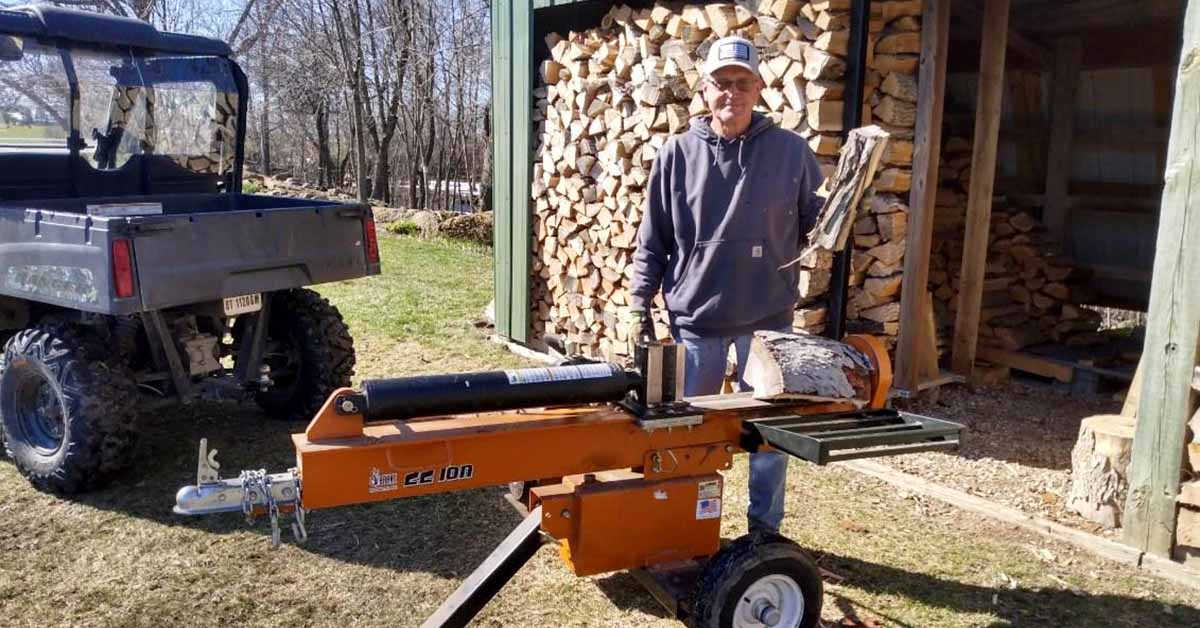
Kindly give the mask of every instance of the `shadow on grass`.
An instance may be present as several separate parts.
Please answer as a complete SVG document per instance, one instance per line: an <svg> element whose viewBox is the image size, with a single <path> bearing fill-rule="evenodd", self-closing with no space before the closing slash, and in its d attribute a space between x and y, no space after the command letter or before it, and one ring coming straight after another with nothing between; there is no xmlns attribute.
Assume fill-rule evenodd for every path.
<svg viewBox="0 0 1200 628"><path fill-rule="evenodd" d="M630 573L623 571L604 576L597 579L593 582L609 600L617 607L627 611L634 610L653 617L668 618L673 617Z"/></svg>
<svg viewBox="0 0 1200 628"><path fill-rule="evenodd" d="M264 550L270 545L270 524L263 519L248 527L240 512L189 517L173 514L174 496L179 487L195 483L199 438L207 437L210 449L217 448L221 477L236 477L241 470L265 468L269 472L282 472L296 464L289 434L302 431L306 424L272 421L253 408L231 404L199 404L165 409L159 417L145 419L135 465L99 491L62 498L100 510L114 512L166 526L189 529L220 536L249 531L261 537ZM308 541L297 548L345 562L410 572L419 571L446 577L462 577L473 571L522 519L495 489L482 489L310 512L307 517ZM281 520L283 542L295 544L288 529L290 516ZM10 460L0 457L0 464L11 464Z"/></svg>
<svg viewBox="0 0 1200 628"><path fill-rule="evenodd" d="M822 567L844 578L844 584L878 595L893 595L930 607L943 609L953 612L995 616L999 618L987 624L985 628L1040 627L1076 627L1080 628L1142 626L1193 628L1200 625L1200 609L1120 595L1077 593L1061 588L993 587L970 584L833 554L822 554L818 561ZM834 604L848 617L876 615L887 625L899 628L925 628L919 623L907 622L882 610L851 601L827 590L826 605Z"/></svg>
<svg viewBox="0 0 1200 628"><path fill-rule="evenodd" d="M996 588L971 584L834 554L820 554L818 562L821 567L843 578L838 584L863 590L875 595L896 596L914 604L959 614L997 617L979 628L1053 627L1106 628L1143 626L1193 628L1200 625L1200 609L1119 595L1078 593L1058 588ZM898 617L889 609L877 608L833 591L827 586L824 604L826 609L836 609L848 625L872 626L871 620L881 620L883 625L895 628L927 628L926 620ZM624 610L636 610L655 617L668 617L667 611L629 574L621 572L598 579L596 584L614 605Z"/></svg>

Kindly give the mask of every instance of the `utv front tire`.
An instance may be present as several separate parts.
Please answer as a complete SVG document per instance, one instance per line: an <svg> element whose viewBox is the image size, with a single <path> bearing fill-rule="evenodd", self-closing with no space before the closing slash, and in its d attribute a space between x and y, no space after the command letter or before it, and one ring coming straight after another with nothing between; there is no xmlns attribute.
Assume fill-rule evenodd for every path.
<svg viewBox="0 0 1200 628"><path fill-rule="evenodd" d="M257 403L274 418L291 421L308 421L316 414L333 391L350 385L354 371L355 357L352 337L338 309L314 291L302 288L275 293L272 298L264 363L270 367L270 376L274 383L272 387L256 396ZM249 328L242 335L248 337Z"/></svg>
<svg viewBox="0 0 1200 628"><path fill-rule="evenodd" d="M5 450L20 472L38 489L63 494L81 493L100 487L130 462L135 445L136 387L128 370L121 365L104 361L105 349L86 337L83 331L68 325L56 325L21 331L9 339L0 358L0 418L3 428Z"/></svg>

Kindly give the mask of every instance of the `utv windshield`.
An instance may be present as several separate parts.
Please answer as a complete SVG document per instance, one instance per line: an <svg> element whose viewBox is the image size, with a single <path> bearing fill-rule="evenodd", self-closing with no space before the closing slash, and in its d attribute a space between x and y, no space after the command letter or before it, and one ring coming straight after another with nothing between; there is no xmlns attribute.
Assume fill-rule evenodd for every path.
<svg viewBox="0 0 1200 628"><path fill-rule="evenodd" d="M120 171L137 158L155 156L191 173L222 178L234 170L238 135L238 90L230 63L224 58L143 53L128 49L53 48L16 37L0 35L0 63L0 114L4 117L0 132L0 147L59 147L71 149L95 171ZM72 97L71 86L78 92Z"/></svg>

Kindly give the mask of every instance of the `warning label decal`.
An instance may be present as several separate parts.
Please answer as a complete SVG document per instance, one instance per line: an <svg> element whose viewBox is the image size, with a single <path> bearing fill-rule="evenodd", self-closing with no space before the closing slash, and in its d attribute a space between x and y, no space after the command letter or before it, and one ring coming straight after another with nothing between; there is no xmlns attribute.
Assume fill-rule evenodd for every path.
<svg viewBox="0 0 1200 628"><path fill-rule="evenodd" d="M702 499L709 498L716 498L721 496L721 489L720 480L707 480L699 482L698 487L698 498Z"/></svg>
<svg viewBox="0 0 1200 628"><path fill-rule="evenodd" d="M584 365L565 366L549 368L535 368L505 371L508 381L512 385L530 384L581 380L608 377L614 374L614 367L608 364L588 364Z"/></svg>

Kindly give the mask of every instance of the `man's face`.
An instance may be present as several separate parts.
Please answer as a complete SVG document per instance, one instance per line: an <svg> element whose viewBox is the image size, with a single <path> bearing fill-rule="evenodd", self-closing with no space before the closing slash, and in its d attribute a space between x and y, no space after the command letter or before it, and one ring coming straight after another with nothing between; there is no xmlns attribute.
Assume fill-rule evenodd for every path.
<svg viewBox="0 0 1200 628"><path fill-rule="evenodd" d="M714 118L727 125L749 120L754 106L758 101L763 86L760 76L742 67L730 66L719 69L703 81L703 97Z"/></svg>

